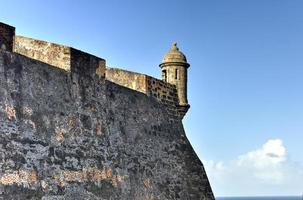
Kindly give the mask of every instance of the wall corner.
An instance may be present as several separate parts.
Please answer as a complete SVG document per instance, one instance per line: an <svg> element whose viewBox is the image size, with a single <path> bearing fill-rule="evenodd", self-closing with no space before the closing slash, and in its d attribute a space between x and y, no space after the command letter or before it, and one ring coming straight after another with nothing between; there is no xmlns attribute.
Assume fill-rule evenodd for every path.
<svg viewBox="0 0 303 200"><path fill-rule="evenodd" d="M0 22L0 49L8 51L13 52L14 46L15 28L15 27L5 24Z"/></svg>

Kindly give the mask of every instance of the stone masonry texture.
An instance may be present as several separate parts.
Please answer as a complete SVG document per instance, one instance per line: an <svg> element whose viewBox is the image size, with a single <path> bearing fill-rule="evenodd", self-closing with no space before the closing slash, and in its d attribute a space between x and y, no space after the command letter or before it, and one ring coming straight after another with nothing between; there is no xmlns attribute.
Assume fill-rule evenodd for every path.
<svg viewBox="0 0 303 200"><path fill-rule="evenodd" d="M113 83L93 73L83 73L80 67L69 72L15 53L0 50L0 199L17 199L72 200L76 199L125 200L210 200L214 199L209 182L202 164L193 150L185 134L181 119L171 117L164 104L144 94ZM80 64L75 62L76 67Z"/></svg>
<svg viewBox="0 0 303 200"><path fill-rule="evenodd" d="M6 24L0 22L0 49L4 50L11 51L13 50L14 40L15 32L15 28Z"/></svg>
<svg viewBox="0 0 303 200"><path fill-rule="evenodd" d="M165 105L165 109L168 110L169 114L171 115L170 119L177 118L182 119L186 113L181 110L180 111L179 100L176 86L171 84L144 74L142 74L116 68L108 68L107 66L106 71L106 76L105 74L106 79L114 83L131 89L145 94L146 95L157 100L161 104Z"/></svg>
<svg viewBox="0 0 303 200"><path fill-rule="evenodd" d="M116 200L214 200L214 197L205 170L186 137L181 120L190 106L180 103L176 86L146 75L107 67L105 60L90 54L65 46L15 35L15 28L0 22L0 199L80 200L85 199Z"/></svg>
<svg viewBox="0 0 303 200"><path fill-rule="evenodd" d="M105 76L105 60L89 54L73 48L62 45L52 43L25 37L23 36L15 36L14 47L13 51L17 53L43 62L59 68L63 69L67 71L71 71L72 69L78 71L82 71L82 73L86 73L97 74L103 77Z"/></svg>
<svg viewBox="0 0 303 200"><path fill-rule="evenodd" d="M15 35L15 28L9 25L0 22L0 49L17 53L36 60L73 73L84 74L96 74L100 77L106 77L106 79L120 85L143 93L150 97L157 99L160 103L164 104L172 116L183 119L190 106L187 102L186 94L187 92L186 88L187 80L186 70L179 66L180 77L171 83L151 77L147 75L124 70L106 67L106 61L103 59L71 47L17 35ZM170 79L173 79L174 73L170 70L166 69L169 74ZM161 65L171 68L170 63L162 63ZM182 53L178 51L181 56L185 57ZM184 65L183 61L178 64ZM172 56L177 52L173 52ZM173 66L176 71L176 66Z"/></svg>

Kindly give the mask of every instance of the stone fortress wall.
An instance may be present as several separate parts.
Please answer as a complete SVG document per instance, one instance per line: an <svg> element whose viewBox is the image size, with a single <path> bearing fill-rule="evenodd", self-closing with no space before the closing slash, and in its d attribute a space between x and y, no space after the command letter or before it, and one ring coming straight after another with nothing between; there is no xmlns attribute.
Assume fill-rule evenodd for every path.
<svg viewBox="0 0 303 200"><path fill-rule="evenodd" d="M82 68L84 73L95 73L100 76L104 77L105 73L105 68L106 64L104 59L95 56L81 51L71 47L66 46L43 41L16 35L15 38L13 51L22 55L32 58L68 71L76 70L80 70L80 66Z"/></svg>
<svg viewBox="0 0 303 200"><path fill-rule="evenodd" d="M107 66L105 75L106 79L110 81L125 87L138 91L142 93L147 94L147 85L146 78L148 76L140 73L137 73L121 69L115 68L110 68L108 67Z"/></svg>
<svg viewBox="0 0 303 200"><path fill-rule="evenodd" d="M67 71L70 71L71 60L70 49L69 47L52 43L33 39L22 36L15 35L15 40L14 47L13 51L20 54L31 58L57 67L63 69Z"/></svg>
<svg viewBox="0 0 303 200"><path fill-rule="evenodd" d="M0 48L3 50L12 51L13 49L15 32L15 28L11 26L4 24L0 22Z"/></svg>
<svg viewBox="0 0 303 200"><path fill-rule="evenodd" d="M14 37L15 30L8 25L0 34L0 47L0 158L0 197L4 199L80 200L84 199L101 200L207 200L215 200L203 165L195 153L186 137L181 119L171 115L170 109L176 110L177 95L175 86L145 75L117 69L106 68L104 60L72 48L60 46L26 38ZM28 46L22 46L20 39L27 41ZM55 60L47 59L53 56Z"/></svg>
<svg viewBox="0 0 303 200"><path fill-rule="evenodd" d="M128 71L126 70L115 68L106 68L106 76L105 74L106 79L110 81L125 87L141 92L148 96L153 98L160 102L167 107L169 114L173 116L178 116L182 118L179 114L177 106L179 104L178 95L177 91L176 86L155 78L147 75Z"/></svg>
<svg viewBox="0 0 303 200"><path fill-rule="evenodd" d="M178 110L179 101L176 86L171 84L144 74L137 73L115 68L106 67L106 61L103 59L76 49L71 47L34 39L22 36L16 35L14 27L7 27L10 29L4 34L9 47L12 47L12 51L28 57L54 66L66 70L64 71L80 70L83 74L88 73L97 75L105 78L110 81L120 85L142 93L157 100L167 107L168 112L173 116L176 116L182 119L186 114ZM5 31L5 25L0 26L0 31Z"/></svg>

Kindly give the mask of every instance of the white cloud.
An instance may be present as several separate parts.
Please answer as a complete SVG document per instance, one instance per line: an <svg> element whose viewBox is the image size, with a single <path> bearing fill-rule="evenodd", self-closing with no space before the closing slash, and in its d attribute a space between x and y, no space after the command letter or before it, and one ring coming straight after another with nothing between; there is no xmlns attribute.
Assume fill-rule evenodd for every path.
<svg viewBox="0 0 303 200"><path fill-rule="evenodd" d="M247 154L239 156L237 162L237 166L249 169L255 177L263 181L266 181L271 183L276 184L283 182L284 177L283 170L284 165L287 159L286 156L286 149L283 145L282 140L277 139L275 140L268 140L261 148L247 153Z"/></svg>
<svg viewBox="0 0 303 200"><path fill-rule="evenodd" d="M303 168L302 164L291 161L288 157L286 148L283 144L283 141L279 139L269 139L264 145L257 149L239 156L235 160L225 163L221 161L217 162L213 161L204 161L204 164L215 194L220 196L231 195L298 195L302 193L303 187Z"/></svg>

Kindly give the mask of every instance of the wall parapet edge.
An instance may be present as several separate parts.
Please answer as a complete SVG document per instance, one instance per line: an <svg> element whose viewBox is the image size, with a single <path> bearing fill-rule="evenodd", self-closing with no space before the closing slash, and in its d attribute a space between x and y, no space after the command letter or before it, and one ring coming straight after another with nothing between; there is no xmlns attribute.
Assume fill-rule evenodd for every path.
<svg viewBox="0 0 303 200"><path fill-rule="evenodd" d="M0 22L0 43L1 49L17 53L22 55L45 63L72 73L78 74L81 76L93 76L97 75L117 84L145 94L150 97L157 100L161 104L165 105L168 111L172 115L182 119L186 113L190 105L184 106L180 105L177 88L175 85L169 83L147 75L116 68L112 68L106 67L106 60L90 54L68 46L58 44L17 35L15 35L15 27L10 26Z"/></svg>
<svg viewBox="0 0 303 200"><path fill-rule="evenodd" d="M122 69L116 68L106 67L105 78L110 81L133 90L140 92L156 100L160 103L166 106L166 109L169 113L171 115L182 119L185 113L180 111L179 107L179 103L178 94L176 86L171 84L155 78L144 74L133 72Z"/></svg>
<svg viewBox="0 0 303 200"><path fill-rule="evenodd" d="M15 36L15 40L14 51L15 52L33 59L38 60L43 62L65 70L71 72L79 73L83 74L90 75L96 74L102 77L106 76L105 75L105 71L106 61L103 59L71 47L34 39L22 36Z"/></svg>

